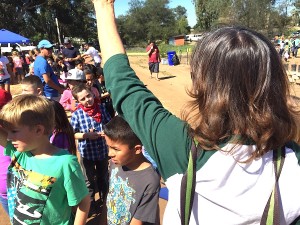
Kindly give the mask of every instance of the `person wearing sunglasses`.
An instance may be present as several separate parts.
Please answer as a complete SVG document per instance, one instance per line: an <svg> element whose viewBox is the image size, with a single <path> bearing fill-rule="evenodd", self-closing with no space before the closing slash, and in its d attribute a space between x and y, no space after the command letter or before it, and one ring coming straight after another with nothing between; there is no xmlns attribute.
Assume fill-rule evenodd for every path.
<svg viewBox="0 0 300 225"><path fill-rule="evenodd" d="M37 47L38 47L40 54L36 57L34 65L34 75L38 76L41 80L43 84L44 88L44 94L48 99L52 99L58 101L59 101L60 97L60 94L62 94L64 90L63 86L60 85L58 80L58 76L55 75L52 68L51 67L48 63L47 60L52 54L53 49L53 45L47 40L44 40L40 41Z"/></svg>

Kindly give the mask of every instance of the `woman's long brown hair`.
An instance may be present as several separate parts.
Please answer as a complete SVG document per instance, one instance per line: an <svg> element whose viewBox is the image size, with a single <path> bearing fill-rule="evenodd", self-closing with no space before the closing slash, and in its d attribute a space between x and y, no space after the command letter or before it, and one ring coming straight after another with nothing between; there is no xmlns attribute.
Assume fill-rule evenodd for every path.
<svg viewBox="0 0 300 225"><path fill-rule="evenodd" d="M295 109L288 106L287 100L289 93L288 80L280 58L272 43L262 35L258 33L245 28L229 28L221 28L221 29L207 34L198 42L193 53L191 63L191 72L193 84L188 93L193 99L190 103L188 108L183 112L183 118L191 125L191 131L203 149L219 149L218 144L235 134L241 137L237 144L242 144L247 138L254 142L257 148L252 154L248 161L261 156L270 150L283 146L286 142L297 139L297 119L299 115Z"/></svg>

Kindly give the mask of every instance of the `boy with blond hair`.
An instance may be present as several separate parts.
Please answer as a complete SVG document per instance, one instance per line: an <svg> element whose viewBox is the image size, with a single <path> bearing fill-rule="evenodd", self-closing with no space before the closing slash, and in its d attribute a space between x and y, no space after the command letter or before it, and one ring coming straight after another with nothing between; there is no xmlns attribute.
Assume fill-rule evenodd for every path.
<svg viewBox="0 0 300 225"><path fill-rule="evenodd" d="M6 105L3 108L0 113L0 119L2 128L0 134L0 145L5 146L5 155L11 156L12 161L8 169L8 197L9 213L12 224L54 224L58 225L73 224L74 219L71 212L72 206L78 206L76 213L74 224L79 225L85 225L89 209L89 200L88 193L81 170L76 157L69 154L66 150L60 149L52 145L49 141L49 137L54 127L54 110L50 102L45 98L41 96L29 95L25 94L16 97Z"/></svg>

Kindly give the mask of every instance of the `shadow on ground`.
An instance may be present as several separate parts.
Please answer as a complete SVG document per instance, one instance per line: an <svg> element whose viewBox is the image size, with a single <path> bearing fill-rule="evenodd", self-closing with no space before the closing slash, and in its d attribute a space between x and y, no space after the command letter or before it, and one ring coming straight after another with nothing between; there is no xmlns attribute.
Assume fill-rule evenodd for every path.
<svg viewBox="0 0 300 225"><path fill-rule="evenodd" d="M175 77L177 76L167 76L165 77L160 77L159 80L163 80L170 79Z"/></svg>

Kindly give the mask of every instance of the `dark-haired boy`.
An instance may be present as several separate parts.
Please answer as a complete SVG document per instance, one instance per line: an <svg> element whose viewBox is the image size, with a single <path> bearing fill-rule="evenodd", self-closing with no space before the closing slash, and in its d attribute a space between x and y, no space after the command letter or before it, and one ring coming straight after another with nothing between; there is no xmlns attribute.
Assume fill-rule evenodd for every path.
<svg viewBox="0 0 300 225"><path fill-rule="evenodd" d="M157 218L159 193L160 189L160 178L159 176L149 162L144 156L142 152L142 143L124 119L119 116L117 116L104 126L105 139L109 149L109 155L111 158L110 169L109 192L107 196L106 207L107 205L107 216L108 224L154 224Z"/></svg>

